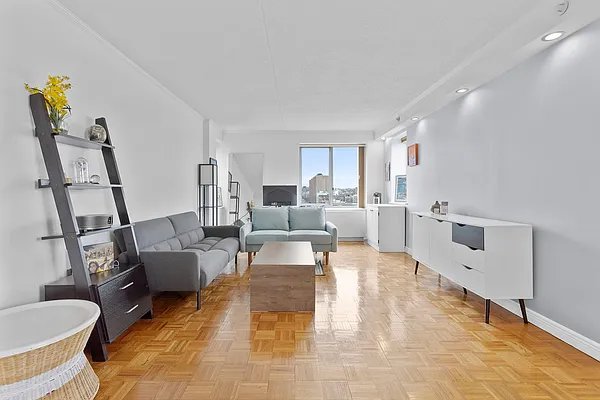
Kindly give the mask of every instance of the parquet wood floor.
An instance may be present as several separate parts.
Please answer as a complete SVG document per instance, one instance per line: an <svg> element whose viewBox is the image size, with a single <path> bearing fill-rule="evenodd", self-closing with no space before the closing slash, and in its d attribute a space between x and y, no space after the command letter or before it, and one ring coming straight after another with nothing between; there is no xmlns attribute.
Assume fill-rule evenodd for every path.
<svg viewBox="0 0 600 400"><path fill-rule="evenodd" d="M326 277L317 277L316 313L249 313L249 281L245 255L240 255L239 272L222 276L202 293L202 309L196 313L194 296L162 295L155 299L155 319L140 321L110 347L110 361L92 365L102 381L98 399L190 399L355 399L600 399L600 363L530 324L525 326L519 318L492 304L491 325L483 323L483 300L472 294L463 296L462 289L424 267L414 276L411 256L399 254L380 254L360 243L341 244L339 253L332 253Z"/></svg>

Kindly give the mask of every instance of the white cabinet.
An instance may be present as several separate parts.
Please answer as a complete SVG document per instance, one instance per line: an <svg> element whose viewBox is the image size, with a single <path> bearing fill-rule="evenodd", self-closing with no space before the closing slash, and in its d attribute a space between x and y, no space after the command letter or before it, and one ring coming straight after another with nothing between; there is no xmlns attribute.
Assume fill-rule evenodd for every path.
<svg viewBox="0 0 600 400"><path fill-rule="evenodd" d="M367 225L367 243L376 249L381 252L405 252L405 221L406 207L399 205L380 204L378 205L369 205L366 207L367 211L366 221Z"/></svg>
<svg viewBox="0 0 600 400"><path fill-rule="evenodd" d="M414 259L424 264L429 265L429 254L430 228L429 230L430 219L421 215L415 214L413 212L413 233L412 256Z"/></svg>
<svg viewBox="0 0 600 400"><path fill-rule="evenodd" d="M433 270L469 290L486 299L486 322L489 322L490 299L519 299L525 323L527 319L523 300L533 298L533 265L532 226L530 225L451 214L444 216L428 213L412 213L413 223L412 257L417 261L415 272L417 274L419 263L423 263Z"/></svg>

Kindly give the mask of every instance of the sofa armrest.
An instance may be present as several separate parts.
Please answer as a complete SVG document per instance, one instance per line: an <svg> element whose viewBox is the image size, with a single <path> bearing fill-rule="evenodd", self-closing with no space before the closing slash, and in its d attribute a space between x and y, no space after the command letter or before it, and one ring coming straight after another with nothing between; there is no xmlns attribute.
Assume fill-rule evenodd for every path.
<svg viewBox="0 0 600 400"><path fill-rule="evenodd" d="M240 245L240 251L242 252L246 252L246 236L250 233L252 232L252 222L248 222L242 226L239 231Z"/></svg>
<svg viewBox="0 0 600 400"><path fill-rule="evenodd" d="M144 265L150 290L154 292L159 291L196 291L200 290L200 279L199 256L195 251L140 251L140 257Z"/></svg>
<svg viewBox="0 0 600 400"><path fill-rule="evenodd" d="M337 252L338 244L338 230L336 226L331 222L327 221L325 227L326 231L331 234L332 238L332 242L331 247L332 247L331 251L336 252Z"/></svg>
<svg viewBox="0 0 600 400"><path fill-rule="evenodd" d="M223 238L230 237L239 238L239 233L240 227L233 225L225 225L221 226L203 226L202 228L204 232L206 237L216 237Z"/></svg>

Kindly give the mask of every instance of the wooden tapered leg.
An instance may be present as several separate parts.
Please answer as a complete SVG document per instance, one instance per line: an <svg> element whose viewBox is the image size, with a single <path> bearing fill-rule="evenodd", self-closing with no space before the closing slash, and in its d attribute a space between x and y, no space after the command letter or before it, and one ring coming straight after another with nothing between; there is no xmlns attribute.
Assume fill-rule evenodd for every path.
<svg viewBox="0 0 600 400"><path fill-rule="evenodd" d="M468 293L466 288L464 286L463 289L464 295L467 295Z"/></svg>
<svg viewBox="0 0 600 400"><path fill-rule="evenodd" d="M324 252L324 255L325 265L329 265L329 252Z"/></svg>
<svg viewBox="0 0 600 400"><path fill-rule="evenodd" d="M196 304L197 310L200 310L201 306L201 290L198 290L196 294L197 294L196 299Z"/></svg>
<svg viewBox="0 0 600 400"><path fill-rule="evenodd" d="M253 252L248 252L248 264L249 266L252 262L253 258Z"/></svg>
<svg viewBox="0 0 600 400"><path fill-rule="evenodd" d="M416 275L418 271L419 263L419 261L416 261L414 274Z"/></svg>
<svg viewBox="0 0 600 400"><path fill-rule="evenodd" d="M485 323L488 324L489 324L490 313L491 301L490 299L486 299L485 302Z"/></svg>
<svg viewBox="0 0 600 400"><path fill-rule="evenodd" d="M238 253L236 253L235 258L235 266L237 272L238 262Z"/></svg>
<svg viewBox="0 0 600 400"><path fill-rule="evenodd" d="M527 315L525 304L523 299L519 299L519 302L522 314L523 320L525 324L528 324L528 320Z"/></svg>

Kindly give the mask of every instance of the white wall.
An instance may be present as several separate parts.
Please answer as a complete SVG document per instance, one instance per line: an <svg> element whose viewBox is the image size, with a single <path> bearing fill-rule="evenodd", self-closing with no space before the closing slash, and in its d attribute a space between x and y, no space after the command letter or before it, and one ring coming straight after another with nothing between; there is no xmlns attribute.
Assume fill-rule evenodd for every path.
<svg viewBox="0 0 600 400"><path fill-rule="evenodd" d="M527 302L531 309L595 341L600 343L600 320L598 316L600 272L598 265L600 258L600 215L597 211L600 194L597 175L598 169L600 86L600 23L595 23L552 47L487 85L476 90L421 121L408 131L409 143L420 143L420 166L408 168L408 197L410 211L425 210L436 200L448 200L451 212L529 223L534 227L534 299ZM413 243L409 233L408 246Z"/></svg>
<svg viewBox="0 0 600 400"><path fill-rule="evenodd" d="M367 201L371 202L372 192L383 192L384 150L384 145L382 141L374 141L372 132L312 132L303 131L271 132L225 132L223 140L232 153L264 153L264 185L299 185L299 148L301 144L366 144L366 187ZM334 218L344 221L339 228L340 236L348 238L362 238L365 234L365 219L363 210L336 210Z"/></svg>
<svg viewBox="0 0 600 400"><path fill-rule="evenodd" d="M249 217L247 209L247 203L252 201L256 206L261 206L263 202L263 162L263 154L257 153L232 153L230 156L230 170L233 176L233 181L239 182L240 186L240 213L239 217L244 221L249 221ZM232 200L230 205L234 206L234 201ZM230 222L234 222L233 218Z"/></svg>
<svg viewBox="0 0 600 400"><path fill-rule="evenodd" d="M203 118L160 86L112 47L64 13L55 3L44 0L5 0L0 3L0 47L3 53L0 59L0 128L3 144L0 148L1 225L0 230L0 308L40 300L41 285L63 276L67 267L66 253L62 241L39 241L39 237L59 230L57 213L49 190L35 190L34 181L39 177L46 177L38 141L32 134L33 127L23 82L44 85L48 73L70 75L73 85L69 98L74 111L70 121L72 134L80 136L96 117L105 116L115 145L127 201L132 219L138 220L196 209L197 164L202 161L202 130ZM76 213L114 212L110 192L100 190L73 194ZM64 171L72 176L71 161L82 155L89 159L92 172L99 173L106 183L106 176L99 152L74 148L63 148Z"/></svg>

